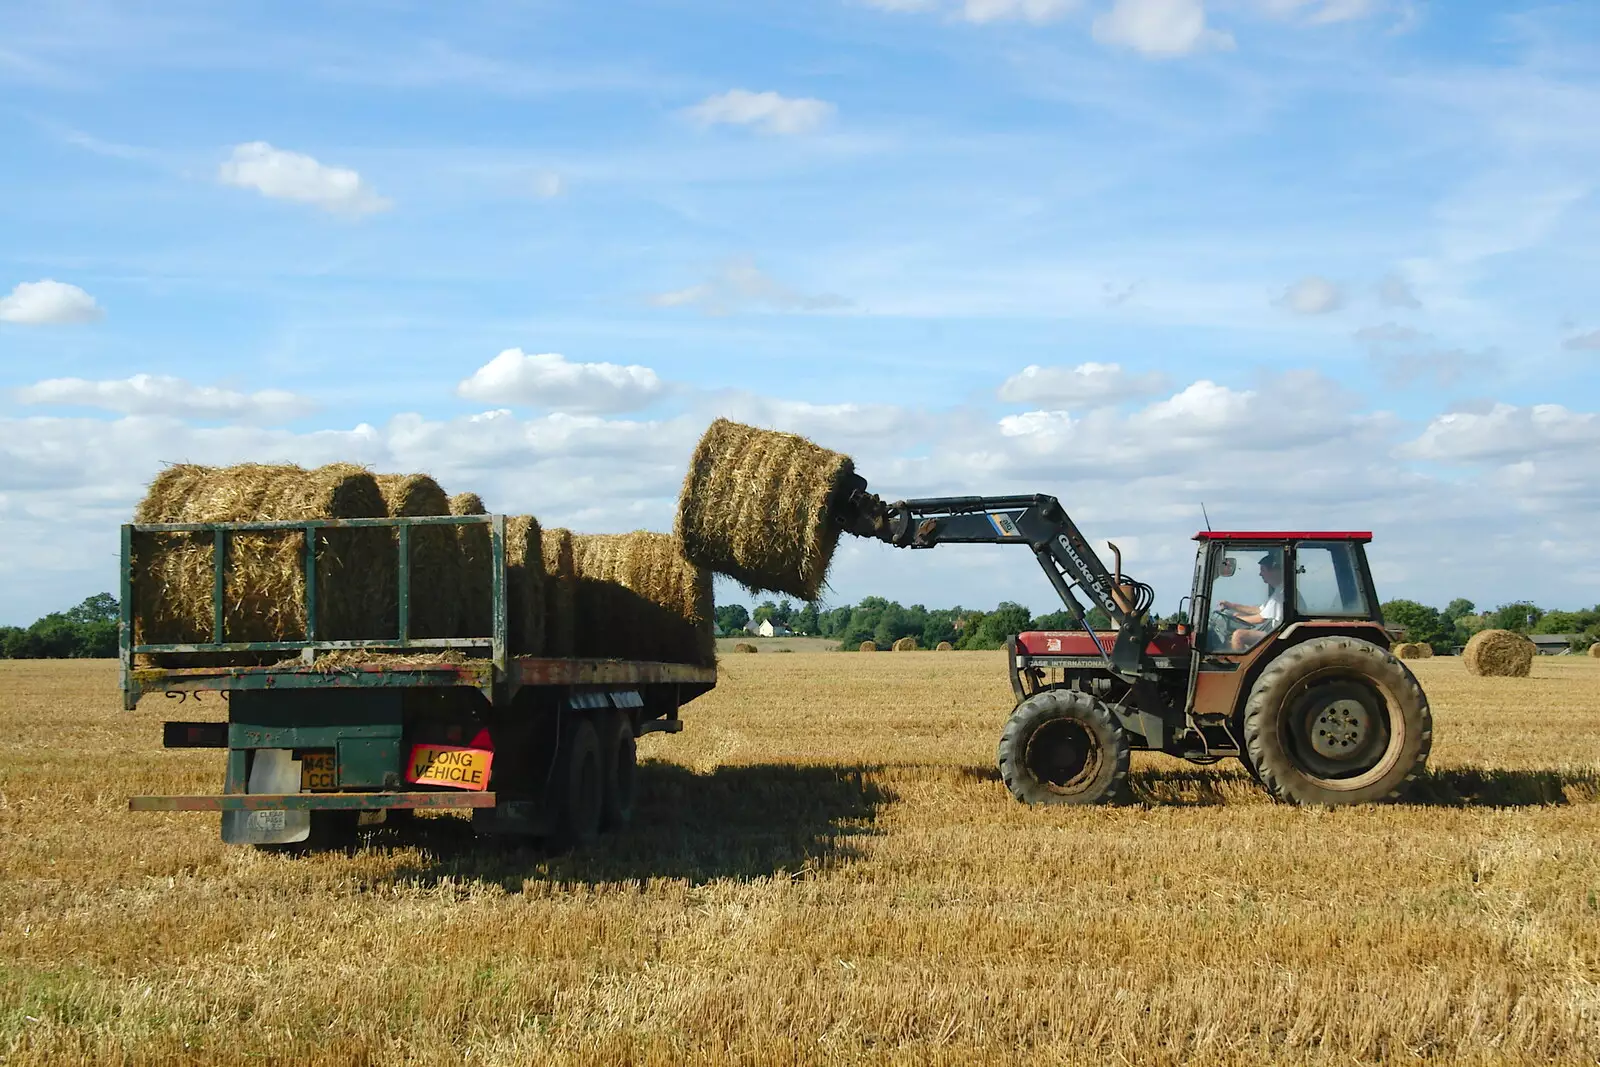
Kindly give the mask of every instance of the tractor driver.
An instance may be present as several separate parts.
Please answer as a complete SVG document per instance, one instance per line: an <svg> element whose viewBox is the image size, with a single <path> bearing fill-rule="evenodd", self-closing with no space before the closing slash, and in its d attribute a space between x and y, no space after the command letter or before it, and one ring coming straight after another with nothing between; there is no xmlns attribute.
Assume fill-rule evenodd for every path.
<svg viewBox="0 0 1600 1067"><path fill-rule="evenodd" d="M1248 605L1226 600L1220 602L1219 607L1231 613L1243 626L1232 633L1229 639L1230 651L1240 652L1248 650L1279 625L1283 618L1282 588L1283 584L1283 566L1281 549L1266 552L1258 561L1260 576L1267 587L1267 595L1260 605Z"/></svg>

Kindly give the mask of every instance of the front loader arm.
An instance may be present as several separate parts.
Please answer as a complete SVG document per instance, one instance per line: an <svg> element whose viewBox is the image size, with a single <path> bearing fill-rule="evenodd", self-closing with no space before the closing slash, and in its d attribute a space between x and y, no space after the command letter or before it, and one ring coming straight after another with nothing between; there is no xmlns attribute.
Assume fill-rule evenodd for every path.
<svg viewBox="0 0 1600 1067"><path fill-rule="evenodd" d="M834 517L846 531L902 547L925 548L954 543L1016 544L1029 546L1076 625L1093 635L1074 590L1081 590L1112 619L1120 635L1110 654L1094 639L1109 667L1118 674L1136 673L1148 637L1145 616L1154 597L1149 586L1110 573L1055 497L1040 494L996 497L965 496L903 500L888 504L866 490L866 481L855 476L835 500Z"/></svg>

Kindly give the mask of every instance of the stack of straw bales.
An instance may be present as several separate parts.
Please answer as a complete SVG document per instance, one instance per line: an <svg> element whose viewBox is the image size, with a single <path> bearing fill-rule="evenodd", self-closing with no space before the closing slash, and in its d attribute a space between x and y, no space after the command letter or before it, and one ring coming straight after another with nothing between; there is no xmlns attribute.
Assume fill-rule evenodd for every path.
<svg viewBox="0 0 1600 1067"><path fill-rule="evenodd" d="M492 635L492 541L490 527L485 524L455 526L453 533L459 543L461 578L458 637L483 637ZM468 492L449 497L449 514L461 516L480 516L488 513L479 494Z"/></svg>
<svg viewBox="0 0 1600 1067"><path fill-rule="evenodd" d="M135 515L136 523L222 522L383 517L389 510L375 476L357 466L336 463L309 471L296 466L251 464L222 468L185 464L168 467L152 482ZM300 640L306 636L304 536L297 530L232 535L226 567L225 639L236 642ZM212 640L214 542L210 533L140 535L134 545L138 627L133 639L138 643L198 643ZM332 640L394 634L395 574L392 532L380 529L327 530L317 535L317 637Z"/></svg>
<svg viewBox="0 0 1600 1067"><path fill-rule="evenodd" d="M1492 629L1478 632L1470 639L1463 652L1463 661L1469 673L1481 676L1528 677L1537 648L1532 641L1520 634L1506 630Z"/></svg>
<svg viewBox="0 0 1600 1067"><path fill-rule="evenodd" d="M899 652L916 651L920 648L917 639L913 636L906 636L894 641L891 647L892 651Z"/></svg>
<svg viewBox="0 0 1600 1067"><path fill-rule="evenodd" d="M1416 659L1433 657L1434 653L1431 645L1421 642L1401 642L1392 646L1391 651L1393 655L1400 659Z"/></svg>
<svg viewBox="0 0 1600 1067"><path fill-rule="evenodd" d="M716 662L711 574L686 560L675 537L658 533L638 531L620 535L574 535L572 545L576 571L577 655L588 658L620 658L710 665Z"/></svg>
<svg viewBox="0 0 1600 1067"><path fill-rule="evenodd" d="M573 533L563 527L544 531L542 542L545 577L546 620L545 625L545 654L554 657L574 656L577 645L576 610L578 579Z"/></svg>
<svg viewBox="0 0 1600 1067"><path fill-rule="evenodd" d="M700 567L730 576L752 590L771 590L813 601L820 596L840 531L830 514L830 503L853 470L851 459L795 435L762 430L719 418L706 431L694 452L680 497L675 529L687 559Z"/></svg>
<svg viewBox="0 0 1600 1067"><path fill-rule="evenodd" d="M451 638L458 634L463 609L462 584L463 577L462 550L455 526L427 526L412 528L408 536L410 561L409 636L417 638ZM444 516L452 513L450 500L434 479L424 474L379 474L374 477L384 498L388 517ZM390 531L387 538L397 544L398 531Z"/></svg>
<svg viewBox="0 0 1600 1067"><path fill-rule="evenodd" d="M506 578L508 649L511 655L538 656L545 652L545 574L541 527L533 516L508 516L506 520Z"/></svg>

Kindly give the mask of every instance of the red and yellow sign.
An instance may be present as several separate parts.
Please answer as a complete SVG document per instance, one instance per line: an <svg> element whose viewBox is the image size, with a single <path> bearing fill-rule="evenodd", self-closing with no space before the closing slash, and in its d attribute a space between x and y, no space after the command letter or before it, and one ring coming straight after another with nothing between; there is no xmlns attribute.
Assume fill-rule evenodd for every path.
<svg viewBox="0 0 1600 1067"><path fill-rule="evenodd" d="M468 790L487 790L493 753L487 750L455 746L422 744L413 746L407 766L406 781L418 784L442 786Z"/></svg>

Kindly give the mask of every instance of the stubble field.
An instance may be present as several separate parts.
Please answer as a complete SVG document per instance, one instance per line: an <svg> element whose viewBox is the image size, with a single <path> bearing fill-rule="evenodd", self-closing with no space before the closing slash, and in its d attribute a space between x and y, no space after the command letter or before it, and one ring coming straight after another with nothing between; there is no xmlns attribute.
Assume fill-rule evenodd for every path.
<svg viewBox="0 0 1600 1067"><path fill-rule="evenodd" d="M1329 812L1272 805L1234 763L1206 769L1136 756L1137 805L1111 810L1028 810L1012 802L992 771L994 743L1011 702L1002 653L725 656L721 687L685 710L686 733L643 740L645 805L633 829L583 854L550 859L535 851L473 846L456 818L425 819L410 836L382 830L355 851L289 857L221 846L213 816L127 813L129 793L216 791L221 754L160 749L160 719L200 716L155 698L133 713L119 711L112 663L0 662L0 1062L170 1063L888 1062L1161 1064L1596 1063L1600 1042L1600 660L1538 660L1531 680L1468 678L1457 659L1414 662L1437 715L1433 767L1407 805Z"/></svg>

